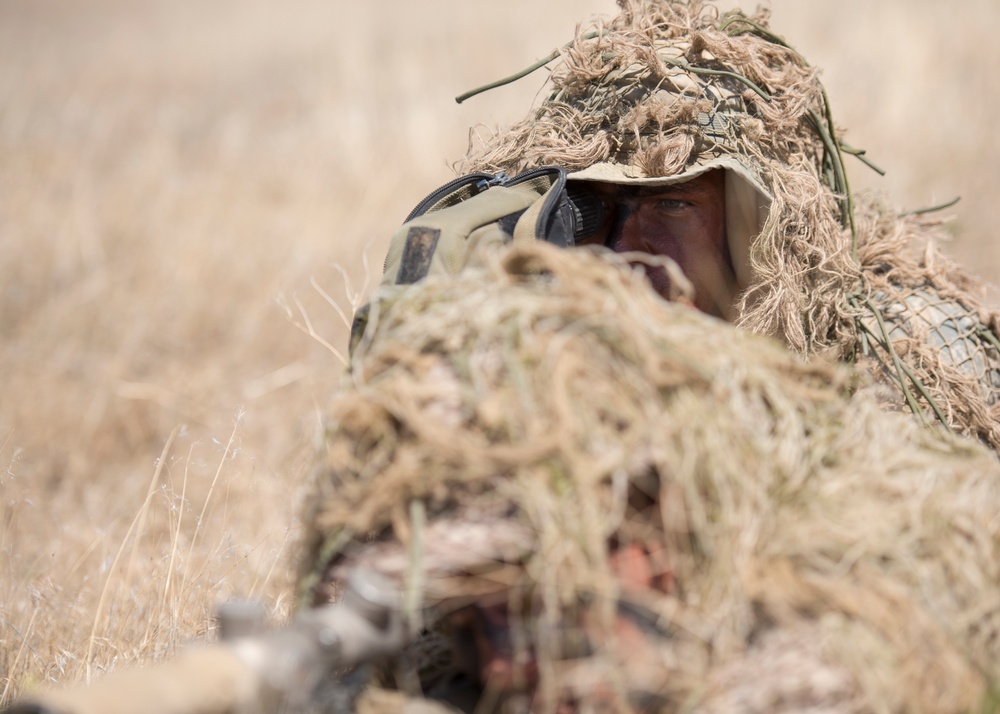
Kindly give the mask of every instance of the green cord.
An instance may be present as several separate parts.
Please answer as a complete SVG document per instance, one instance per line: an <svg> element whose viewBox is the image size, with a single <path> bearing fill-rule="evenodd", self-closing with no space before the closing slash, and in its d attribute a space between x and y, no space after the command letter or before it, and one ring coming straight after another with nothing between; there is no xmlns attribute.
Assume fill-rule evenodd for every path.
<svg viewBox="0 0 1000 714"><path fill-rule="evenodd" d="M847 153L855 157L871 169L881 176L885 176L886 171L867 158L865 149L858 149L841 142L839 145L842 152Z"/></svg>
<svg viewBox="0 0 1000 714"><path fill-rule="evenodd" d="M976 329L977 334L983 339L984 339L1000 353L1000 342L994 332L986 326L980 323Z"/></svg>
<svg viewBox="0 0 1000 714"><path fill-rule="evenodd" d="M560 56L561 49L569 48L578 40L574 40L560 48L553 50L549 55L526 68L505 78L490 83L464 93L454 99L459 104L472 97L495 88L509 84L522 78L553 61ZM604 33L595 31L583 35L577 39L584 40L595 39Z"/></svg>
<svg viewBox="0 0 1000 714"><path fill-rule="evenodd" d="M951 207L958 203L961 197L956 197L950 200L930 207L903 212L898 216L903 217L921 215L946 209Z"/></svg>
<svg viewBox="0 0 1000 714"><path fill-rule="evenodd" d="M810 109L809 116L816 132L823 143L831 162L834 178L834 185L830 187L843 197L840 200L843 214L842 223L851 230L852 238L852 258L856 264L858 260L858 239L854 215L854 204L853 199L839 149L833 138L823 125L819 116L814 111Z"/></svg>

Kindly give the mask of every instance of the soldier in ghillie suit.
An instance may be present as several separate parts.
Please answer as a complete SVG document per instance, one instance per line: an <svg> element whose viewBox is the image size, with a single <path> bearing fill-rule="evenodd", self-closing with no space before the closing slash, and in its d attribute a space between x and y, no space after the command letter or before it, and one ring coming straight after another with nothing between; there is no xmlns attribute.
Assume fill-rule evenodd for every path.
<svg viewBox="0 0 1000 714"><path fill-rule="evenodd" d="M620 0L621 14L610 22L580 32L552 68L546 98L523 120L474 148L461 164L465 172L504 173L500 179L547 166L565 169L578 224L574 235L553 241L565 244L600 244L619 252L634 251L673 258L689 278L693 305L753 332L777 337L795 352L866 364L879 380L895 387L890 402L914 411L924 423L939 422L1000 449L1000 361L997 314L980 304L976 282L935 249L941 222L925 213L900 215L876 200L850 193L844 155L864 156L843 143L816 70L767 27L767 14L723 13L699 0ZM405 230L389 253L387 280L411 283L399 277ZM499 220L505 242L522 238L518 212ZM677 289L658 266L647 267L650 280L664 294ZM424 204L422 210L447 207L475 191L459 196ZM449 219L438 214L431 225L449 230ZM552 239L540 224L533 237Z"/></svg>
<svg viewBox="0 0 1000 714"><path fill-rule="evenodd" d="M404 585L416 623L427 605L434 619L394 671L382 671L357 704L362 712L410 712L412 692L426 693L447 711L959 712L987 710L1000 687L999 580L1000 360L997 315L978 304L975 282L934 250L940 223L924 214L901 216L876 201L859 202L847 186L843 145L815 70L767 28L767 15L720 14L699 0L623 1L620 17L581 32L559 55L546 97L525 119L469 151L462 176L420 202L390 244L385 280L355 324L349 385L332 406L308 514L299 602L308 608L337 599L353 569L366 564ZM920 426L936 421L993 447ZM861 364L887 389L864 390L870 380L843 363Z"/></svg>
<svg viewBox="0 0 1000 714"><path fill-rule="evenodd" d="M1000 685L1000 460L998 320L974 299L975 283L933 249L939 223L925 215L900 216L877 202L858 203L847 186L843 147L815 69L767 29L766 15L721 14L698 0L622 1L621 16L581 32L558 56L544 100L522 121L469 151L462 176L422 200L390 242L385 278L352 330L352 362L342 391L331 402L313 487L307 500L299 601L304 609L338 601L357 568L372 568L404 590L413 644L359 685L356 709L364 714L442 712L943 712L991 711ZM928 426L937 420L972 439Z"/></svg>

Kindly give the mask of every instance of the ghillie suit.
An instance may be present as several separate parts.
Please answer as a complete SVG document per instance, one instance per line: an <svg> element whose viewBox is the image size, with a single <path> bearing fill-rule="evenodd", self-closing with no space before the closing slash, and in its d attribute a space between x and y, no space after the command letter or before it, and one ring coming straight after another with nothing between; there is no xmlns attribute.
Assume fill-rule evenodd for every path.
<svg viewBox="0 0 1000 714"><path fill-rule="evenodd" d="M355 703L360 712L464 711L865 712L987 712L1000 677L1000 467L991 451L975 442L920 427L910 415L883 411L855 368L791 354L776 342L660 298L623 256L528 242L453 277L433 277L398 293L355 350L353 368L329 413L322 460L309 504L302 602L311 606L336 598L345 574L361 563L401 582L413 616L430 607L425 638L387 667L382 686L370 686Z"/></svg>
<svg viewBox="0 0 1000 714"><path fill-rule="evenodd" d="M544 165L565 166L572 181L657 184L682 181L714 167L727 169L728 237L735 275L732 322L751 332L775 336L799 354L819 353L844 361L867 361L878 377L896 386L901 399L926 422L935 419L1000 449L1000 361L997 313L983 307L976 282L936 250L940 222L924 214L900 216L874 200L851 195L844 166L844 154L864 155L842 143L816 69L768 29L766 12L749 17L737 12L723 14L697 0L620 0L622 14L611 22L580 31L551 70L546 98L523 120L469 151L464 170L517 172Z"/></svg>

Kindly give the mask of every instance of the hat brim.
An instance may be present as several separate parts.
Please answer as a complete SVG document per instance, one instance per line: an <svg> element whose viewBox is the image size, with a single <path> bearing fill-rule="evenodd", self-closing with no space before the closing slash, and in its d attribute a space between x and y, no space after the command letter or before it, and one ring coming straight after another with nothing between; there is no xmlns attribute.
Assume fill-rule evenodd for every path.
<svg viewBox="0 0 1000 714"><path fill-rule="evenodd" d="M737 281L741 290L749 286L753 280L753 272L749 260L750 247L763 228L768 216L773 197L753 172L742 162L732 156L720 156L697 163L681 173L670 176L646 176L638 167L610 162L601 162L568 174L568 180L644 186L666 186L684 183L713 170L726 169L726 219L727 239Z"/></svg>

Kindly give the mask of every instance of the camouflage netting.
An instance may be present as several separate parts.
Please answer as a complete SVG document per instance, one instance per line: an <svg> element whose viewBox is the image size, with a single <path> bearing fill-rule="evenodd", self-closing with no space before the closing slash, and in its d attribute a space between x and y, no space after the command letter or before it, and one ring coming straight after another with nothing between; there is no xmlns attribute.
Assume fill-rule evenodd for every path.
<svg viewBox="0 0 1000 714"><path fill-rule="evenodd" d="M794 350L852 360L872 356L886 368L873 367L885 381L896 384L912 408L1000 449L1000 355L997 342L998 314L983 307L979 285L935 250L935 241L943 237L939 221L922 216L900 217L876 199L856 202L849 189L843 163L844 153L858 153L843 146L816 70L768 29L768 14L723 13L699 0L619 0L622 14L608 23L581 29L550 72L545 98L524 120L473 147L461 169L515 172L549 163L579 170L602 161L636 166L646 176L671 176L711 156L737 156L774 196L769 218L748 252L752 280L740 298L735 323L754 332L778 337ZM924 304L948 300L949 309L923 311Z"/></svg>
<svg viewBox="0 0 1000 714"><path fill-rule="evenodd" d="M857 372L847 366L796 357L779 344L661 299L620 255L525 245L454 278L431 278L402 292L373 320L332 410L309 513L303 596L313 604L334 598L342 572L360 558L405 582L410 601L450 601L499 589L513 591L514 645L535 651L540 673L533 711L554 711L558 700L577 701L583 711L624 711L631 705L666 711L985 712L1000 676L1000 468L991 450L883 409ZM633 588L612 573L616 553L636 543L653 569L648 589ZM410 654L426 685L455 663L429 646ZM363 711L404 711L408 698L376 688L359 705ZM623 629L614 615L618 602L646 625ZM572 636L583 621L593 652Z"/></svg>

